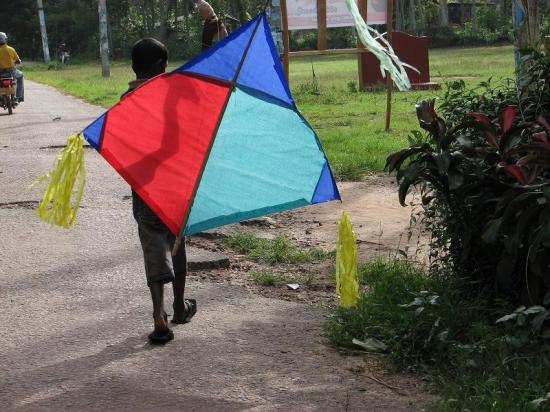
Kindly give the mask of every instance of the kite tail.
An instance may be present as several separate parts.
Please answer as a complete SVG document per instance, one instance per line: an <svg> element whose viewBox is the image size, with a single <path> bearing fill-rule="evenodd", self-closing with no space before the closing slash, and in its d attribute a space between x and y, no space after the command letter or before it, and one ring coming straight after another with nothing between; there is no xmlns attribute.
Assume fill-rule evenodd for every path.
<svg viewBox="0 0 550 412"><path fill-rule="evenodd" d="M417 69L400 61L389 42L375 30L368 26L361 15L355 0L346 0L347 6L353 18L358 35L366 49L373 53L377 57L380 62L380 66L383 77L386 77L386 71L390 74L392 79L398 88L402 91L410 90L411 86L410 81L404 67L408 67L418 72Z"/></svg>
<svg viewBox="0 0 550 412"><path fill-rule="evenodd" d="M84 191L86 176L84 160L84 139L81 133L69 136L66 146L59 153L54 164L53 169L41 177L29 187L31 188L48 180L47 186L41 201L39 203L37 212L40 218L48 223L66 228L70 228L74 225L82 196ZM77 187L75 194L75 183Z"/></svg>
<svg viewBox="0 0 550 412"><path fill-rule="evenodd" d="M338 224L338 235L336 253L336 288L340 298L340 306L348 308L356 307L359 299L359 287L357 267L357 253L356 238L349 215L345 212L343 212Z"/></svg>

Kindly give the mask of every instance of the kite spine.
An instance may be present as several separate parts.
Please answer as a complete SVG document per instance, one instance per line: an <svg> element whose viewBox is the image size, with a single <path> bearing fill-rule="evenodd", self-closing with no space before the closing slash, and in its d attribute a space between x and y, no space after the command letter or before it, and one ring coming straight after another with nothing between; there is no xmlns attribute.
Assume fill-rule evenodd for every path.
<svg viewBox="0 0 550 412"><path fill-rule="evenodd" d="M223 106L218 118L216 126L214 130L212 138L210 142L203 162L193 190L190 202L183 220L179 235L177 237L172 252L172 256L176 255L181 243L185 229L200 183L211 153L215 140L232 93L236 87L236 83L249 50L254 39L259 26L262 20L265 16L265 11L262 12L257 21L252 34L237 68L229 89Z"/></svg>

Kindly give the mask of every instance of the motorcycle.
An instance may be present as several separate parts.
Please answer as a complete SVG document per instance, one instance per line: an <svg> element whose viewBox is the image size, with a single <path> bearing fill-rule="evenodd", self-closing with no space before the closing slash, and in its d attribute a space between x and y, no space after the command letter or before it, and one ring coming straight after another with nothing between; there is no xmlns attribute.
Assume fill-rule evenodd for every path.
<svg viewBox="0 0 550 412"><path fill-rule="evenodd" d="M15 95L17 82L15 78L10 76L0 76L0 107L8 110L8 114L10 115L13 113L13 109L17 106L17 103Z"/></svg>

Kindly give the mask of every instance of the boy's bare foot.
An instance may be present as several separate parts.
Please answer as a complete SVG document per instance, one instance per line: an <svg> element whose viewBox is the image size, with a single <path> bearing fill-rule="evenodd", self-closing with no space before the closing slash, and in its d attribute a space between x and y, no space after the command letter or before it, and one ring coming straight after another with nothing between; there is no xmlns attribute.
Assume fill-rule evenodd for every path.
<svg viewBox="0 0 550 412"><path fill-rule="evenodd" d="M181 324L188 323L196 313L197 309L197 304L195 299L185 299L183 305L174 304L174 314L171 322L177 324Z"/></svg>

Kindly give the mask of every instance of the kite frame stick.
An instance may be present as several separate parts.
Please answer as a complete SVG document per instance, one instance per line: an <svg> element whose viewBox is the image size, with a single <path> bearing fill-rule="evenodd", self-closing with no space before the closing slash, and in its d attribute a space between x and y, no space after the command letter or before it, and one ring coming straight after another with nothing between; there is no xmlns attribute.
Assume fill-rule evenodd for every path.
<svg viewBox="0 0 550 412"><path fill-rule="evenodd" d="M210 142L203 162L193 190L190 202L183 220L182 226L174 244L172 251L172 256L176 255L179 249L184 233L187 222L196 197L197 191L209 158L224 115L231 96L235 89L237 80L243 65L262 19L262 14L265 18L265 7L257 21L252 34L243 54L230 85L224 104L220 113Z"/></svg>

